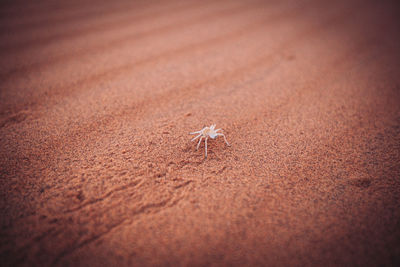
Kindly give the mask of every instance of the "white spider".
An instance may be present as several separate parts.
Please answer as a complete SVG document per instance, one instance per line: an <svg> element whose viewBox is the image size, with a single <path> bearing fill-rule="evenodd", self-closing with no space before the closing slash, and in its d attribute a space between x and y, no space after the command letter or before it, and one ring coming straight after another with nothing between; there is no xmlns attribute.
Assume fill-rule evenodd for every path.
<svg viewBox="0 0 400 267"><path fill-rule="evenodd" d="M205 158L207 158L207 142L208 138L210 138L214 139L218 136L223 136L226 143L229 147L229 144L224 134L222 133L217 133L222 129L219 129L215 130L215 128L216 124L214 124L209 127L204 127L202 130L190 133L191 134L199 134L190 141L193 141L200 137L200 139L197 145L197 151L203 138L205 138Z"/></svg>

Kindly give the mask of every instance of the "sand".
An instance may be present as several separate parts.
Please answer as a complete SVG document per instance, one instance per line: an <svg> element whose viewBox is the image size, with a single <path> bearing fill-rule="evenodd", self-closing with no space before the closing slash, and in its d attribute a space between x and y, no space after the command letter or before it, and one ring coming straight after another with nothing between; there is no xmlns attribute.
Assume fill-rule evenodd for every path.
<svg viewBox="0 0 400 267"><path fill-rule="evenodd" d="M0 241L0 261L2 266L256 266L357 266L396 265L400 260L400 10L394 1L238 1L76 1L47 1L9 1L0 4ZM215 123L223 131L232 146L227 146L221 137L208 141L208 158L204 159L204 142L198 151L190 133Z"/></svg>

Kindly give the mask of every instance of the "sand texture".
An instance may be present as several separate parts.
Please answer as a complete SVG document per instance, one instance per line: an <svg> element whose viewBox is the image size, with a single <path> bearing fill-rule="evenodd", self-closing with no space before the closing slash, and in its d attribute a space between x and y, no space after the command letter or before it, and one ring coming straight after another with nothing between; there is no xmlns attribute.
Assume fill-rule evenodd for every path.
<svg viewBox="0 0 400 267"><path fill-rule="evenodd" d="M400 260L400 9L396 1L324 1L310 0L188 1L184 0L94 1L85 0L45 1L1 1L0 9L0 266L360 266L395 266ZM198 151L190 133L215 123L223 130L231 146L226 145L222 137L208 141L208 158L204 160L204 142Z"/></svg>

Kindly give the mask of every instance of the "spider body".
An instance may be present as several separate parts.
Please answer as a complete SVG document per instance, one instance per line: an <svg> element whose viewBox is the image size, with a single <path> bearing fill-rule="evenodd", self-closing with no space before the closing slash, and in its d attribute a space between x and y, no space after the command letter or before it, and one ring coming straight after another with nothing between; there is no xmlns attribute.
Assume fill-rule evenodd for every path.
<svg viewBox="0 0 400 267"><path fill-rule="evenodd" d="M204 137L205 141L205 158L207 158L207 142L208 138L214 139L219 136L223 136L224 140L229 147L229 144L224 134L219 132L222 129L215 129L216 124L214 124L209 127L204 127L202 130L190 133L191 134L196 134L198 135L191 140L192 142L198 138L200 138L198 143L197 146L197 151Z"/></svg>

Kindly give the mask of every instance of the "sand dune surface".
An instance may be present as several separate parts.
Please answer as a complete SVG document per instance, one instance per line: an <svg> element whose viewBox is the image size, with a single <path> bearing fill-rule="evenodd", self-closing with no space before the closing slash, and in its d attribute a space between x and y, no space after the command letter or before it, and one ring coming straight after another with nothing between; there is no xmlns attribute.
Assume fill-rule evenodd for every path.
<svg viewBox="0 0 400 267"><path fill-rule="evenodd" d="M0 266L325 266L395 266L400 260L400 10L395 1L260 1L180 1L125 1L52 1L6 1L0 4L0 241ZM222 137L208 141L208 158L204 157L204 141L198 151L190 133L212 124L222 129L231 146L226 145Z"/></svg>

